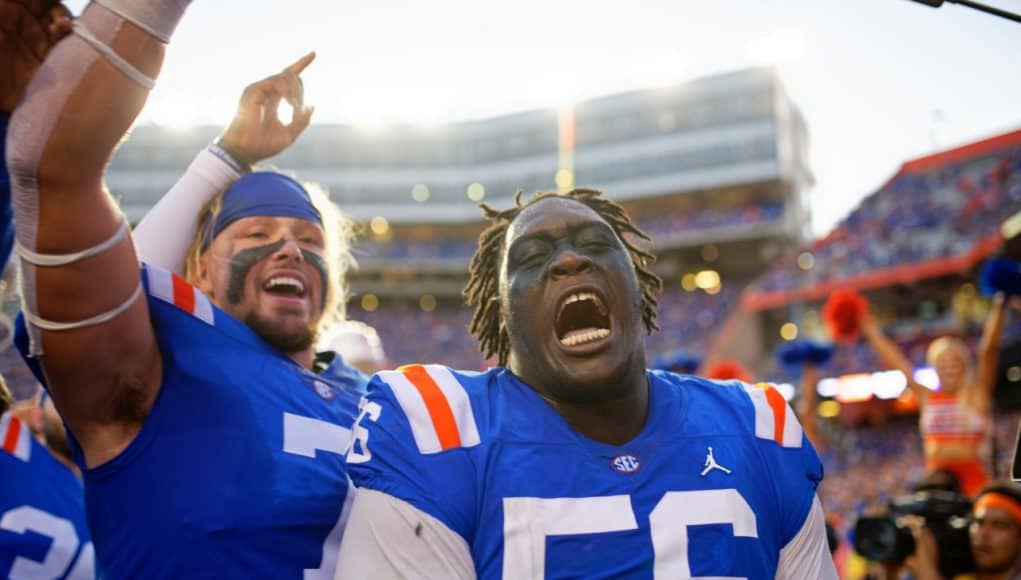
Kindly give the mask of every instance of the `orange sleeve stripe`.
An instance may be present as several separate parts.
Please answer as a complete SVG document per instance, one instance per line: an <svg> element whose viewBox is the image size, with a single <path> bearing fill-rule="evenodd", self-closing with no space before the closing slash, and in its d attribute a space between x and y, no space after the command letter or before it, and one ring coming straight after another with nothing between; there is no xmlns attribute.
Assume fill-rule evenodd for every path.
<svg viewBox="0 0 1021 580"><path fill-rule="evenodd" d="M2 447L4 449L9 453L13 455L16 449L21 429L20 420L11 414L7 430L4 436Z"/></svg>
<svg viewBox="0 0 1021 580"><path fill-rule="evenodd" d="M766 399L774 415L774 440L778 443L782 444L784 440L783 434L784 434L786 414L786 402L782 395L774 388L771 387L765 390Z"/></svg>
<svg viewBox="0 0 1021 580"><path fill-rule="evenodd" d="M409 365L399 369L415 387L421 395L434 427L442 449L444 450L461 446L461 440L454 415L446 396L427 371L422 365Z"/></svg>
<svg viewBox="0 0 1021 580"><path fill-rule="evenodd" d="M193 286L176 275L172 275L173 295L174 303L179 307L189 313L195 313L195 290Z"/></svg>

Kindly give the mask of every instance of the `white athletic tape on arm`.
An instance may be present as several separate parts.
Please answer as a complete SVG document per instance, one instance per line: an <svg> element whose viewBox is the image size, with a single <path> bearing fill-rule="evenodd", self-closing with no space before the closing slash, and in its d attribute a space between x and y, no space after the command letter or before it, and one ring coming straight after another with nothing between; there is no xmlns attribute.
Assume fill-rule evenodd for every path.
<svg viewBox="0 0 1021 580"><path fill-rule="evenodd" d="M95 0L101 5L115 13L167 44L190 1L191 0Z"/></svg>
<svg viewBox="0 0 1021 580"><path fill-rule="evenodd" d="M28 310L24 302L22 311L25 318L29 323L38 328L50 331L61 331L97 325L109 321L128 309L141 295L144 287L139 283L132 295L125 301L116 307L108 311L80 321L70 322L59 322L47 320Z"/></svg>
<svg viewBox="0 0 1021 580"><path fill-rule="evenodd" d="M47 254L34 252L23 246L20 241L16 241L15 246L16 251L23 260L37 266L48 267L57 267L71 264L83 259L97 255L113 247L124 237L128 230L126 219L114 234L106 240L96 245L81 251L65 254Z"/></svg>
<svg viewBox="0 0 1021 580"><path fill-rule="evenodd" d="M127 61L120 56L110 47L95 37L84 25L77 21L73 22L73 31L77 35L99 53L112 65L128 78L146 89L151 90L155 85L155 80L140 71Z"/></svg>
<svg viewBox="0 0 1021 580"><path fill-rule="evenodd" d="M21 103L12 115L8 129L7 161L11 178L12 197L14 204L17 240L22 248L34 252L38 249L39 207L39 193L38 173L40 160L67 102L100 54L130 78L144 87L152 87L152 81L109 49L125 22L129 20L162 40L166 40L184 11L186 0L109 0L110 8L97 3L90 4L75 22L78 32L54 47L27 88ZM38 311L35 284L35 266L24 259L21 281L23 310L28 321L29 351L31 356L42 356L41 331L42 326L54 326L36 315ZM137 289L135 294L124 304L112 311L73 325L99 324L126 310L141 292Z"/></svg>
<svg viewBox="0 0 1021 580"><path fill-rule="evenodd" d="M15 214L16 238L21 245L31 250L37 250L39 210L38 166L48 142L67 100L91 67L101 57L80 36L72 35L54 47L27 87L22 101L12 114L8 128L7 164L10 172L12 196ZM124 20L101 6L89 5L79 18L102 41L109 43L116 37ZM22 312L38 312L35 284L35 267L27 262L22 265L21 276ZM30 356L43 356L40 328L27 324Z"/></svg>

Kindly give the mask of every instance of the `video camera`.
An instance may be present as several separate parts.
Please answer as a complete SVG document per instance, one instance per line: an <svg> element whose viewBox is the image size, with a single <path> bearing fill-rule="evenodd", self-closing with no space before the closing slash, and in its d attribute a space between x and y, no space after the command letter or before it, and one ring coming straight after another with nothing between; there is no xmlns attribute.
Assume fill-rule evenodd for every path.
<svg viewBox="0 0 1021 580"><path fill-rule="evenodd" d="M860 518L855 525L854 548L869 560L896 565L900 564L916 550L913 534L903 521L905 515L915 515L924 519L925 526L932 531L938 544L939 556L939 568L942 575L948 577L971 571L974 567L968 532L972 502L966 497L953 491L921 491L894 499L890 504L890 514L886 516Z"/></svg>

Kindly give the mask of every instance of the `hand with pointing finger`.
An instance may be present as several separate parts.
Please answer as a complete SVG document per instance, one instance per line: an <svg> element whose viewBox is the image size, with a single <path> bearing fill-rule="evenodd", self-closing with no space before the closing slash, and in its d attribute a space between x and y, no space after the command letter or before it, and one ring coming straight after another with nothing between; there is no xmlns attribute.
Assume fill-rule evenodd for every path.
<svg viewBox="0 0 1021 580"><path fill-rule="evenodd" d="M314 108L304 105L303 85L300 75L315 58L315 52L310 52L280 72L250 85L243 92L234 118L221 139L221 143L233 153L244 158L239 160L250 165L278 154L292 144L309 124ZM284 124L278 116L278 106L283 99L294 109L290 123Z"/></svg>

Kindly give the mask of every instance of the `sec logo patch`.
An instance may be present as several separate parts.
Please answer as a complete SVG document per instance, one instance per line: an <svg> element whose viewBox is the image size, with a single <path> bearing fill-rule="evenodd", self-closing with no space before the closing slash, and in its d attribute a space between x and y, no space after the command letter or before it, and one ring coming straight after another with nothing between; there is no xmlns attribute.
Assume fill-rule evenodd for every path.
<svg viewBox="0 0 1021 580"><path fill-rule="evenodd" d="M334 390L327 384L321 381L315 380L313 383L313 387L317 394L322 398L326 400L330 400L334 398L335 394Z"/></svg>
<svg viewBox="0 0 1021 580"><path fill-rule="evenodd" d="M630 474L637 472L640 468L640 461L638 457L629 454L625 454L614 457L611 463L613 470L619 472L619 473Z"/></svg>

